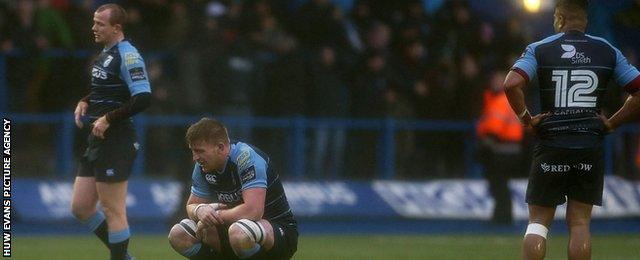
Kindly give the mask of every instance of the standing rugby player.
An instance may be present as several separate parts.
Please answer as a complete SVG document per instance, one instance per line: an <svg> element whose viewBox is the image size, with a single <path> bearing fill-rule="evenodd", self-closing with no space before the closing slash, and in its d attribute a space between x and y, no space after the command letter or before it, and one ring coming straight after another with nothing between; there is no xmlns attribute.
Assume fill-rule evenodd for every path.
<svg viewBox="0 0 640 260"><path fill-rule="evenodd" d="M73 191L72 210L75 217L88 226L110 250L111 260L131 259L127 251L130 234L126 213L127 180L131 172L137 149L134 126L131 117L149 107L151 98L149 82L143 59L138 52L124 36L123 28L126 21L126 11L116 4L107 4L99 7L94 14L92 30L95 38L95 42L104 46L93 64L91 72L92 76L90 93L78 102L75 111L75 119L77 127L89 130L87 149L80 160ZM92 124L85 126L82 118L87 117ZM99 200L102 209L95 209Z"/></svg>
<svg viewBox="0 0 640 260"><path fill-rule="evenodd" d="M593 205L602 205L604 164L603 159L603 136L631 119L640 107L640 74L619 51L604 39L585 34L587 23L588 0L558 0L554 16L554 27L557 33L538 42L530 44L507 76L504 85L511 106L524 125L533 127L539 140L534 152L526 195L529 211L529 224L526 230L523 245L523 259L543 259L546 251L546 238L557 206L567 202L566 220L570 233L568 259L590 259L591 253L590 222ZM600 109L605 90L612 79L630 95L621 109L608 119L601 115ZM534 116L530 115L526 107L522 88L537 75L542 113Z"/></svg>

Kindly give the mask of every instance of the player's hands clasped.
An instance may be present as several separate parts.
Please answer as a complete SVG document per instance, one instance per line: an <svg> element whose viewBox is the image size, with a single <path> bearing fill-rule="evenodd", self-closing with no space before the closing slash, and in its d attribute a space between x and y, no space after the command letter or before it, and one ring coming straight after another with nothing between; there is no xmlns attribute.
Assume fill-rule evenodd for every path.
<svg viewBox="0 0 640 260"><path fill-rule="evenodd" d="M225 204L213 203L211 204L202 204L198 206L195 210L195 214L199 221L203 223L208 226L216 226L224 224L224 222L220 216L218 211L224 207Z"/></svg>
<svg viewBox="0 0 640 260"><path fill-rule="evenodd" d="M97 137L104 139L104 134L107 129L110 125L108 121L106 120L106 116L101 116L103 117L98 118L93 124L92 134Z"/></svg>
<svg viewBox="0 0 640 260"><path fill-rule="evenodd" d="M79 101L77 105L74 112L75 123L78 128L83 128L83 124L81 118L81 117L85 115L88 107L88 103L83 101Z"/></svg>

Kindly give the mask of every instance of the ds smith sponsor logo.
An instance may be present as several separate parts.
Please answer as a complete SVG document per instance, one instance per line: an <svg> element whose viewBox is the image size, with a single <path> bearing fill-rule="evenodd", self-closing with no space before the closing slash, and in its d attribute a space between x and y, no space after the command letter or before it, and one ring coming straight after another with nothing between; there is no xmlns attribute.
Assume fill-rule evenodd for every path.
<svg viewBox="0 0 640 260"><path fill-rule="evenodd" d="M561 57L563 59L570 59L572 64L587 64L591 63L591 59L584 54L584 52L577 52L576 48L574 45L566 44L561 44L561 48L562 48L564 52Z"/></svg>

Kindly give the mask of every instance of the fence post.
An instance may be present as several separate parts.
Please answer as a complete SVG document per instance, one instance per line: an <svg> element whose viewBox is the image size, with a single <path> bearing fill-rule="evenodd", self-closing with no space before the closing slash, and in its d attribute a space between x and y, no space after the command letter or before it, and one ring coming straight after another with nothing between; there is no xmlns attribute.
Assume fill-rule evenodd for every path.
<svg viewBox="0 0 640 260"><path fill-rule="evenodd" d="M378 159L379 163L378 168L381 175L383 179L393 179L395 176L395 153L396 155L395 146L395 119L391 118L388 118L383 121L384 122L382 132L382 141L378 151Z"/></svg>
<svg viewBox="0 0 640 260"><path fill-rule="evenodd" d="M8 102L9 98L8 97L9 92L8 89L8 84L6 76L7 74L6 59L7 55L3 53L0 53L0 112L3 114L7 113L9 109Z"/></svg>
<svg viewBox="0 0 640 260"><path fill-rule="evenodd" d="M481 178L483 177L477 169L476 164L474 153L475 153L475 146L476 142L475 138L476 136L474 131L475 127L465 133L467 133L465 138L464 147L464 157L466 176L473 178ZM475 126L475 122L474 125Z"/></svg>
<svg viewBox="0 0 640 260"><path fill-rule="evenodd" d="M138 115L133 118L137 138L138 148L137 154L136 158L134 162L132 174L135 176L140 176L144 173L145 169L145 165L146 151L145 147L146 145L147 120L146 116L142 115Z"/></svg>
<svg viewBox="0 0 640 260"><path fill-rule="evenodd" d="M73 164L74 160L73 155L74 139L75 127L75 123L72 116L68 112L64 112L59 114L58 115L60 121L60 125L58 128L58 136L59 136L57 144L58 161L56 166L57 168L57 174L60 174L64 176L70 176L74 174L72 172L73 168Z"/></svg>
<svg viewBox="0 0 640 260"><path fill-rule="evenodd" d="M305 167L305 131L307 123L304 117L296 116L292 122L292 148L292 157L293 157L291 169L292 170L292 174L296 180L300 180L304 177Z"/></svg>

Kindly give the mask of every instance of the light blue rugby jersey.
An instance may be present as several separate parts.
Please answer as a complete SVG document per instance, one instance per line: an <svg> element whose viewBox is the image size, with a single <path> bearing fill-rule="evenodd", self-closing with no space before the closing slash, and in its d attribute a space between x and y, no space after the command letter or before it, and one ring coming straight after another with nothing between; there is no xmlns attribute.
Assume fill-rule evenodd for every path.
<svg viewBox="0 0 640 260"><path fill-rule="evenodd" d="M151 92L151 89L143 58L135 47L127 40L122 40L110 48L103 50L96 59L93 64L92 69L91 89L89 97L89 107L87 113L92 121L120 107L130 99L130 97L140 93Z"/></svg>
<svg viewBox="0 0 640 260"><path fill-rule="evenodd" d="M231 143L229 158L226 163L223 171L207 173L202 171L200 165L196 162L192 175L192 180L191 193L196 196L202 198L209 199L215 202L225 203L230 209L243 203L242 191L251 188L262 188L266 189L265 205L263 218L273 221L283 221L295 225L295 221L286 197L286 195L278 174L269 167L269 157L263 152L257 148L245 143L239 142Z"/></svg>

